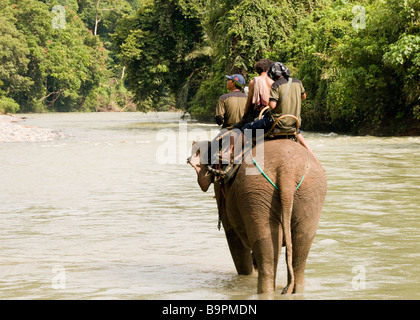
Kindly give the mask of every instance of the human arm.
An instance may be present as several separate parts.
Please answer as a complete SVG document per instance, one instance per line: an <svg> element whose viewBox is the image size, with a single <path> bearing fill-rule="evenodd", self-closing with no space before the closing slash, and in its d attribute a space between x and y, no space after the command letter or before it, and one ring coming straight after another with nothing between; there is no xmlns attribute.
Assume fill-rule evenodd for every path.
<svg viewBox="0 0 420 320"><path fill-rule="evenodd" d="M251 105L252 101L254 86L254 79L253 79L249 82L248 89L248 95L247 100L244 111L245 115L248 112Z"/></svg>
<svg viewBox="0 0 420 320"><path fill-rule="evenodd" d="M269 106L272 110L276 108L277 104L277 101L275 100L270 100L269 102Z"/></svg>
<svg viewBox="0 0 420 320"><path fill-rule="evenodd" d="M301 88L301 98L302 102L304 99L305 101L307 97L306 94L305 88L304 88L302 83L300 84Z"/></svg>
<svg viewBox="0 0 420 320"><path fill-rule="evenodd" d="M219 126L223 124L224 120L225 109L225 105L223 99L219 98L216 108L215 120L216 122Z"/></svg>
<svg viewBox="0 0 420 320"><path fill-rule="evenodd" d="M269 106L272 110L276 108L277 104L277 102L279 99L279 95L278 90L272 87L270 89L269 104L268 104Z"/></svg>
<svg viewBox="0 0 420 320"><path fill-rule="evenodd" d="M217 115L215 116L215 120L217 124L217 125L221 126L223 124L224 120L223 116L219 115Z"/></svg>

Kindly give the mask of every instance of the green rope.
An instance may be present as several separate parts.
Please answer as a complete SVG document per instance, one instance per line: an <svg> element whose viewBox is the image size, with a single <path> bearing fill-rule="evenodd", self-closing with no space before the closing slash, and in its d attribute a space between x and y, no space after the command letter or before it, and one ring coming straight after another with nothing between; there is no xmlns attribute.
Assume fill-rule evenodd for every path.
<svg viewBox="0 0 420 320"><path fill-rule="evenodd" d="M278 190L278 188L269 178L263 171L253 157L251 156L252 159L254 163L264 177Z"/></svg>
<svg viewBox="0 0 420 320"><path fill-rule="evenodd" d="M304 179L305 175L303 175L300 182L299 183L296 188L296 190L298 190L300 186Z"/></svg>
<svg viewBox="0 0 420 320"><path fill-rule="evenodd" d="M254 163L264 177L278 190L278 188L270 179L264 172L253 157L251 156L252 159ZM304 175L303 175L299 183L296 188L296 190L298 190L304 179Z"/></svg>

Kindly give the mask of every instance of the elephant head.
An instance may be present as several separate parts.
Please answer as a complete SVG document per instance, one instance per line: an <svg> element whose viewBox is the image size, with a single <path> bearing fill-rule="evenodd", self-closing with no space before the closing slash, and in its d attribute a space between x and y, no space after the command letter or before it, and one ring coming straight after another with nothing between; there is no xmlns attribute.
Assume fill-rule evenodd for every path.
<svg viewBox="0 0 420 320"><path fill-rule="evenodd" d="M211 184L212 182L211 174L207 170L207 161L206 157L207 153L210 143L209 141L201 141L199 142L193 142L192 147L191 156L187 159L187 163L191 165L196 171L197 175L197 181L202 191L206 192Z"/></svg>

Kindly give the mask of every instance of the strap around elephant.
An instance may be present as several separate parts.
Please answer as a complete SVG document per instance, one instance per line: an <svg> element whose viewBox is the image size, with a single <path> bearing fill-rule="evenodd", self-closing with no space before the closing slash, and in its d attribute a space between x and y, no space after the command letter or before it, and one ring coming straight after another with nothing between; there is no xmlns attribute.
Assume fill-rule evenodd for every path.
<svg viewBox="0 0 420 320"><path fill-rule="evenodd" d="M270 183L272 185L278 190L279 189L273 182L264 172L253 157L251 154L251 158L253 162L259 170L261 173ZM301 179L299 183L296 188L296 190L298 190L302 183L304 179L305 175L303 174Z"/></svg>
<svg viewBox="0 0 420 320"><path fill-rule="evenodd" d="M264 177L278 190L278 188L271 180L264 172L253 157L252 158L252 154L251 157L253 162L259 170Z"/></svg>

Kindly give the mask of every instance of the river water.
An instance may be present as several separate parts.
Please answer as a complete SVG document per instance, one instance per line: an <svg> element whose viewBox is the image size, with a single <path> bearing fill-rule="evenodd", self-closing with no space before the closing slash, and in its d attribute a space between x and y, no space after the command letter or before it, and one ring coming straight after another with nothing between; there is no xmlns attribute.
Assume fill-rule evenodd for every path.
<svg viewBox="0 0 420 320"><path fill-rule="evenodd" d="M0 143L0 299L305 299L420 299L420 141L420 137L376 138L305 132L305 137L327 171L328 192L318 231L307 262L305 293L292 296L283 296L279 293L287 281L283 253L279 267L276 294L268 296L256 294L257 275L245 277L236 275L223 232L217 230L217 212L213 190L203 194L196 183L195 171L184 161L191 142L198 136L210 139L217 131L217 126L189 121L180 121L180 113L73 113L69 114L28 114L25 125L61 129L67 138L54 141Z"/></svg>

